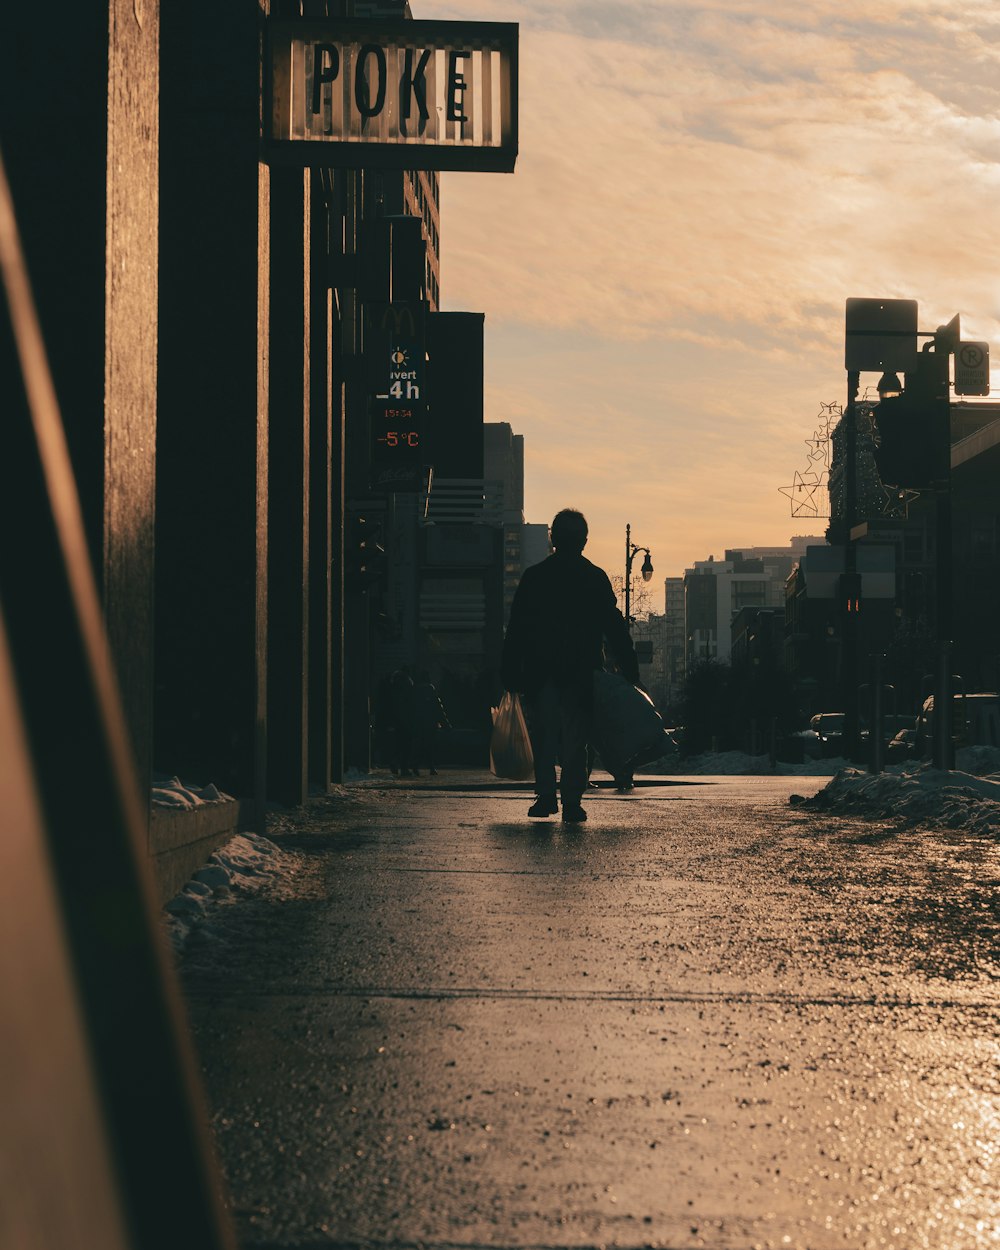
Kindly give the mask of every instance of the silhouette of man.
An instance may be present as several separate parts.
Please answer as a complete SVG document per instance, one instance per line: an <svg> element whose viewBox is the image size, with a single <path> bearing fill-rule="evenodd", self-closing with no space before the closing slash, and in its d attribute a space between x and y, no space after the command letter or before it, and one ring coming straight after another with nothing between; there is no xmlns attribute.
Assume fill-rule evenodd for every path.
<svg viewBox="0 0 1000 1250"><path fill-rule="evenodd" d="M582 555L588 536L587 522L580 512L569 509L558 512L550 527L554 555L524 571L513 600L503 649L501 675L505 689L524 695L534 759L536 799L527 815L540 818L557 813L556 761L561 762L560 788L563 822L577 823L587 819L580 800L587 784L587 743L590 730L594 671L603 667L605 642L626 679L639 683L638 663L629 633L607 574Z"/></svg>

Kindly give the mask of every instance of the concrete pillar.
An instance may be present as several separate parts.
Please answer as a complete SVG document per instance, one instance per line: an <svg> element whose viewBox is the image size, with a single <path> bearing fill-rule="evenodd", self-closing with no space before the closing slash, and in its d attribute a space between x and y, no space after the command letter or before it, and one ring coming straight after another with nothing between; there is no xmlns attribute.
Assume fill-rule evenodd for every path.
<svg viewBox="0 0 1000 1250"><path fill-rule="evenodd" d="M307 794L309 537L310 485L310 171L283 169L271 171L270 318L269 358L270 402L268 449L268 647L267 788L268 796L288 805L300 804Z"/></svg>
<svg viewBox="0 0 1000 1250"><path fill-rule="evenodd" d="M351 282L341 290L341 364L343 379L345 505L349 513L372 516L370 508L367 392L362 360L362 304L357 287L363 227L366 218L374 218L373 182L364 170L344 175L344 229L345 281ZM366 773L371 765L370 722L370 615L368 594L361 588L346 586L343 601L344 640L343 743L345 765ZM345 519L344 546L350 542L350 514Z"/></svg>
<svg viewBox="0 0 1000 1250"><path fill-rule="evenodd" d="M330 287L329 249L332 215L332 179L325 173L312 179L310 314L310 525L308 738L308 772L310 783L325 791L332 781L333 632L334 582L333 553L336 500L334 496L334 408L333 293Z"/></svg>
<svg viewBox="0 0 1000 1250"><path fill-rule="evenodd" d="M0 86L0 129L4 161L82 505L87 538L143 797L149 790L152 680L151 656L156 435L156 369L158 6L134 7L130 0L108 0L59 11L57 35L46 39L30 6L14 6L3 13L4 46L23 53L8 56ZM42 37L45 50L41 58L28 53ZM39 621L38 646L45 645L45 621Z"/></svg>
<svg viewBox="0 0 1000 1250"><path fill-rule="evenodd" d="M158 769L202 785L210 781L246 802L244 821L263 831L266 728L268 330L269 288L269 169L258 161L258 14L256 8L221 13L187 0L164 7L162 30L159 435L157 500L155 761Z"/></svg>

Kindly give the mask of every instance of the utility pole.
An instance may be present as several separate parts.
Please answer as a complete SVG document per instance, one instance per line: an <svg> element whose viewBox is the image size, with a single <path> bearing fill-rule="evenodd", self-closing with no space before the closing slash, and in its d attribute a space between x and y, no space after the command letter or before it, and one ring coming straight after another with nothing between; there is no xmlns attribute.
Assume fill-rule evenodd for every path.
<svg viewBox="0 0 1000 1250"><path fill-rule="evenodd" d="M842 645L841 670L845 747L849 758L855 758L859 747L858 654L860 642L860 611L862 607L861 579L857 567L856 540L865 532L859 524L857 490L857 417L856 408L861 371L877 371L883 375L878 386L880 397L899 390L899 382L891 373L913 369L916 361L918 310L916 300L852 298L847 300L845 312L845 366L848 378L847 406L842 420L845 469L843 534L844 552L844 571L840 580Z"/></svg>
<svg viewBox="0 0 1000 1250"><path fill-rule="evenodd" d="M886 370L879 384L877 465L882 480L895 486L929 491L935 499L935 622L936 648L934 682L933 765L945 771L954 767L952 644L952 549L950 357L961 349L960 315L932 333L917 331L915 301L848 301L848 368L853 363L863 368L880 363ZM869 335L880 339L872 356L850 339L860 340ZM888 371L901 365L906 378L900 395L898 379ZM891 348L893 339L904 341L907 351L899 355ZM928 339L920 352L915 351L916 338Z"/></svg>
<svg viewBox="0 0 1000 1250"><path fill-rule="evenodd" d="M951 458L949 383L950 354L957 350L960 342L959 315L946 326L939 327L934 336L934 367L931 372L933 414L932 435L936 443L935 458L940 479L936 484L935 501L936 630L937 638L936 676L934 702L933 766L947 771L954 767L952 657L953 610L952 605L952 537Z"/></svg>
<svg viewBox="0 0 1000 1250"><path fill-rule="evenodd" d="M648 582L651 578L654 571L651 561L650 549L631 543L631 526L627 523L626 530L624 597L625 610L624 614L627 627L630 633L632 624L631 613L631 582L632 566L635 555L641 550L645 553L645 558L641 568L641 573L644 581Z"/></svg>
<svg viewBox="0 0 1000 1250"><path fill-rule="evenodd" d="M857 523L857 431L856 402L859 389L859 371L849 371L847 397L843 419L845 473L844 494L844 572L841 577L841 635L842 639L841 672L844 720L844 742L847 759L853 759L857 753L859 741L858 694L858 662L860 590L858 586L856 549L853 531Z"/></svg>
<svg viewBox="0 0 1000 1250"><path fill-rule="evenodd" d="M631 566L632 562L630 534L630 524L626 524L626 543L625 548L626 552L625 569L624 594L625 619L627 627L631 632L630 600L631 582Z"/></svg>

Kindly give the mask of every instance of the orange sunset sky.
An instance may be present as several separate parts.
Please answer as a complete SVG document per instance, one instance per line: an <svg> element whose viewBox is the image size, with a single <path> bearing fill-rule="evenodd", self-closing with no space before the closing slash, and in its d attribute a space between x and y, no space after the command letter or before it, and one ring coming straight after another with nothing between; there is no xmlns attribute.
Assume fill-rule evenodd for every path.
<svg viewBox="0 0 1000 1250"><path fill-rule="evenodd" d="M653 550L657 610L662 610L660 580L728 547L785 544L793 534L823 534L826 519L793 518L781 488L807 467L807 447L822 403L844 401L844 301L851 295L918 299L921 330L932 330L959 312L964 338L997 342L1000 317L997 210L1000 181L1000 7L983 1L711 0L532 0L412 0L413 17L520 22L520 154L514 175L447 173L442 178L442 307L486 312L486 420L510 422L526 439L526 519L546 522L562 505L582 508L591 524L590 559L620 574L627 521L637 542Z"/></svg>

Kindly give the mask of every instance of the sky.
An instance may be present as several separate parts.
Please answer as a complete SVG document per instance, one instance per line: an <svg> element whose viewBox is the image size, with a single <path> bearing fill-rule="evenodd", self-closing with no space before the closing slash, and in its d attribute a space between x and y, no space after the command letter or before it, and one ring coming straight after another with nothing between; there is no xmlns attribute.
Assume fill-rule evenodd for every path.
<svg viewBox="0 0 1000 1250"><path fill-rule="evenodd" d="M561 506L580 507L591 525L587 555L613 575L623 571L626 523L635 542L652 549L654 584L728 548L785 545L793 535L824 533L827 518L794 517L784 488L809 467L808 450L822 404L845 401L844 310L847 297L908 298L919 303L919 329L931 331L960 313L963 338L996 343L1000 334L1000 276L997 203L1000 186L1000 7L991 0L731 0L530 0L411 0L415 18L513 21L520 24L519 156L514 174L444 173L441 198L441 307L486 313L486 421L508 421L525 439L525 512L528 521L547 522Z"/></svg>

